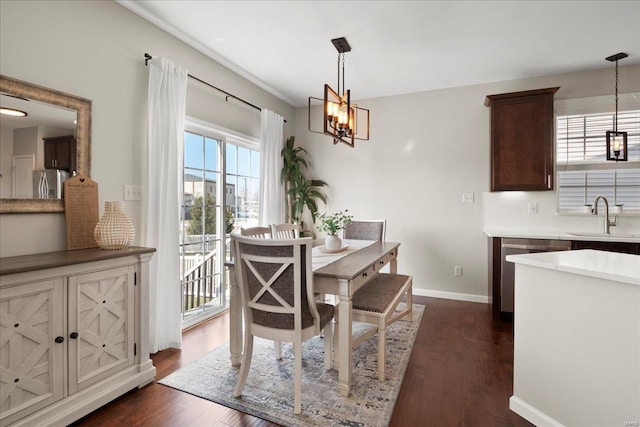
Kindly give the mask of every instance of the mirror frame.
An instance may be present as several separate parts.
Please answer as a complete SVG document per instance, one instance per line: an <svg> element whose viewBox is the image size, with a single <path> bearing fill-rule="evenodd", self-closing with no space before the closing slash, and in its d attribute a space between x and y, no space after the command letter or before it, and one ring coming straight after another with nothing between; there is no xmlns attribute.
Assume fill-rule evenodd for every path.
<svg viewBox="0 0 640 427"><path fill-rule="evenodd" d="M76 134L77 150L77 173L90 177L91 157L91 100L44 87L2 75L0 75L0 91L12 95L49 104L71 110L75 110L77 114ZM64 199L7 199L0 199L0 214L7 213L55 213L64 212Z"/></svg>

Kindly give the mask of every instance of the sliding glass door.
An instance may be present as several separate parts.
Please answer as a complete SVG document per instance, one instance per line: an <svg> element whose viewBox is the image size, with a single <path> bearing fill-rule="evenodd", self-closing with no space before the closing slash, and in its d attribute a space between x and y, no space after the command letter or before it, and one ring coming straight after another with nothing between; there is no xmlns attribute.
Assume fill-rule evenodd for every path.
<svg viewBox="0 0 640 427"><path fill-rule="evenodd" d="M209 132L205 129L185 132L183 171L184 193L181 207L180 242L181 297L183 328L188 327L228 308L228 284L224 264L230 257L229 233L244 227L258 225L259 184L259 154L257 142L252 145L239 139Z"/></svg>

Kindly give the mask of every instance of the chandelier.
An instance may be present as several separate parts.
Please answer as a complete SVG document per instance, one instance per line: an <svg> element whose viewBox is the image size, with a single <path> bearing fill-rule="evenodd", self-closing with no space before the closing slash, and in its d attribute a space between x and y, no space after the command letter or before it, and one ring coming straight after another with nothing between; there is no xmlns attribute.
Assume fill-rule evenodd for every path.
<svg viewBox="0 0 640 427"><path fill-rule="evenodd" d="M618 121L618 61L629 56L625 53L618 53L608 57L605 59L613 63L615 60L615 113L613 127L613 131L606 131L606 142L607 160L624 161L628 160L627 132L619 132L617 127Z"/></svg>
<svg viewBox="0 0 640 427"><path fill-rule="evenodd" d="M332 136L334 145L341 141L353 148L355 144L355 139L362 140L369 140L369 110L359 107L351 102L350 89L345 89L344 76L345 53L352 50L345 37L330 40L338 52L338 71L337 92L327 84L324 85L323 110L323 132L312 130L311 121L311 99L320 100L319 98L309 97L309 131Z"/></svg>

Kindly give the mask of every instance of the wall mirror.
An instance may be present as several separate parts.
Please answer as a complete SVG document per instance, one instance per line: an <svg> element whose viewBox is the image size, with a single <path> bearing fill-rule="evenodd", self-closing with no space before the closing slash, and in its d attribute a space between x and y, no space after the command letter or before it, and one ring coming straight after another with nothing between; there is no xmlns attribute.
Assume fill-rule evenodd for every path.
<svg viewBox="0 0 640 427"><path fill-rule="evenodd" d="M56 191L56 186L67 174L72 175L74 171L90 177L91 101L86 99L5 76L0 75L0 107L27 112L27 117L14 117L0 114L0 175L0 213L25 213L64 212L63 195ZM44 180L45 171L49 178Z"/></svg>

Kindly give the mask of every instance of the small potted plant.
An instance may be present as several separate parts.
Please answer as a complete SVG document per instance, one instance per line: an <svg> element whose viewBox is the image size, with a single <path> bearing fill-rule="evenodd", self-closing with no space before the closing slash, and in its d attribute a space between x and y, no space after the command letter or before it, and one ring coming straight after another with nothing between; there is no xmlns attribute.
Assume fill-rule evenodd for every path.
<svg viewBox="0 0 640 427"><path fill-rule="evenodd" d="M319 214L318 218L320 222L317 228L322 232L326 232L327 236L325 242L325 248L330 251L341 249L342 241L336 233L352 222L352 215L348 215L348 210L343 211L340 211L336 213L330 214L324 212Z"/></svg>

